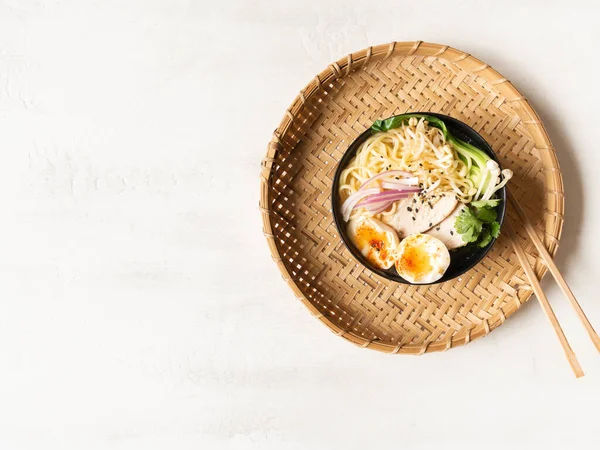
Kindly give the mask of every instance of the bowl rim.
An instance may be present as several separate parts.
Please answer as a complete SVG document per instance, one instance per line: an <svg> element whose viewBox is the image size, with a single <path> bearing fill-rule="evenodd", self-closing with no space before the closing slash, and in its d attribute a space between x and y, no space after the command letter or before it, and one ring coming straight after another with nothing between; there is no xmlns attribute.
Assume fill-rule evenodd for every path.
<svg viewBox="0 0 600 450"><path fill-rule="evenodd" d="M496 242L498 238L493 238L487 246L476 250L477 255L450 277L446 278L445 274L439 280L429 283L412 283L397 274L390 273L386 270L374 267L358 250L352 243L346 232L346 224L341 215L341 205L337 188L342 171L354 156L362 143L374 133L370 126L352 141L339 160L336 167L331 190L331 210L338 235L355 260L364 267L375 274L394 282L410 285L421 286L439 284L455 279L473 268L483 260ZM404 114L418 114L434 116L444 121L448 121L457 123L465 128L469 137L475 137L485 144L483 149L476 145L496 162L502 168L495 152L485 139L469 125L456 118L440 113L415 111L398 114L381 119L385 120ZM506 186L496 192L501 201L499 207L497 221L502 229L506 210Z"/></svg>

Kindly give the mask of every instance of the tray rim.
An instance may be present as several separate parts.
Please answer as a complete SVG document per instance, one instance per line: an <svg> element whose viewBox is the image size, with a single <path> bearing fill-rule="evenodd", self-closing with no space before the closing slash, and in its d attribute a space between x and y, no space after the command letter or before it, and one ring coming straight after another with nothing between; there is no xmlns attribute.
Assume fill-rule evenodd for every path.
<svg viewBox="0 0 600 450"><path fill-rule="evenodd" d="M330 64L310 81L299 93L288 108L268 145L266 155L261 163L259 204L264 228L263 233L267 241L273 260L276 264L284 280L290 287L296 296L312 314L329 328L335 334L362 348L368 348L386 353L419 355L448 349L464 345L475 339L485 336L500 325L526 302L532 294L531 290L525 292L523 299L515 301L515 307L506 312L501 310L500 319L490 323L486 318L483 327L468 330L464 337L453 337L445 342L438 341L421 344L403 344L396 345L368 339L340 327L319 311L304 295L288 272L279 253L271 224L269 205L269 179L275 156L281 145L281 138L292 124L293 119L309 98L317 92L321 86L348 75L354 70L366 65L374 57L407 56L439 57L444 54L444 58L471 74L485 75L490 84L503 95L508 103L514 103L513 108L521 110L519 115L529 118L522 121L536 144L536 148L540 150L540 160L548 162L554 169L550 175L546 170L546 186L551 182L557 185L557 189L550 191L547 186L545 192L551 191L556 196L556 209L561 218L558 222L555 245L549 251L553 257L556 253L562 233L564 222L564 187L561 170L555 150L539 117L527 99L514 87L510 81L490 66L469 54L446 45L416 41L406 41L373 46L352 53ZM542 264L536 272L540 281L547 271L547 267Z"/></svg>

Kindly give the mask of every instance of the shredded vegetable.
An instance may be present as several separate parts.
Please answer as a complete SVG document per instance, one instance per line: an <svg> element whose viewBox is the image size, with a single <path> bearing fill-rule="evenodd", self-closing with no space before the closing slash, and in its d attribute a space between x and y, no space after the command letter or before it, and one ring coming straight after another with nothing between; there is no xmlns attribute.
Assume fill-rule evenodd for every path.
<svg viewBox="0 0 600 450"><path fill-rule="evenodd" d="M492 159L482 150L451 135L443 121L437 117L421 114L403 114L384 120L378 120L372 125L372 130L385 132L399 127L408 121L412 118L423 119L427 121L430 126L437 128L441 131L446 141L451 143L456 151L459 158L466 164L469 178L478 189L472 200L489 200L497 190L501 189L513 175L512 170L506 169L501 172L497 163Z"/></svg>

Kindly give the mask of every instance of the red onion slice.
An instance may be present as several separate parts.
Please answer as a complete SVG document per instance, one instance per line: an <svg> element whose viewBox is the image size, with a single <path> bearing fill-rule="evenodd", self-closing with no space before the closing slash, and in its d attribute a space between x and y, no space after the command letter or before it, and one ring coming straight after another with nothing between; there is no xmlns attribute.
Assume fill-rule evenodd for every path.
<svg viewBox="0 0 600 450"><path fill-rule="evenodd" d="M407 192L403 191L386 191L376 194L371 195L367 198L363 200L359 203L354 206L356 207L363 207L368 204L380 202L387 200L391 201L395 201L401 199L407 198L414 193L420 192L420 189Z"/></svg>
<svg viewBox="0 0 600 450"><path fill-rule="evenodd" d="M396 200L385 200L380 202L372 203L370 204L365 206L365 209L374 215L379 213L385 210L391 206L395 201Z"/></svg>
<svg viewBox="0 0 600 450"><path fill-rule="evenodd" d="M381 192L379 188L369 188L371 189L360 190L351 195L346 199L342 205L341 210L344 221L348 221L350 217L351 212L355 207L357 203L365 197Z"/></svg>
<svg viewBox="0 0 600 450"><path fill-rule="evenodd" d="M375 215L383 212L391 206L394 202L392 201L381 206L380 208L373 210L370 211L371 214Z"/></svg>
<svg viewBox="0 0 600 450"><path fill-rule="evenodd" d="M413 174L405 171L397 170L392 170L380 173L374 176L362 184L359 190L365 189L368 185L377 180L388 177L395 177L395 176L408 178L413 177Z"/></svg>
<svg viewBox="0 0 600 450"><path fill-rule="evenodd" d="M409 186L416 186L420 183L417 177L408 178L397 180L394 179L392 180L381 181L381 187L388 189L403 189Z"/></svg>

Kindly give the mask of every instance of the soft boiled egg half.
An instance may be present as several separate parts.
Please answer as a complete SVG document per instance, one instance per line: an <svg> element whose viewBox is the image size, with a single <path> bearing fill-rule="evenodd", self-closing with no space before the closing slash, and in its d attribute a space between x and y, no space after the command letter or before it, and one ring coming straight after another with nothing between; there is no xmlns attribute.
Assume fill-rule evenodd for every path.
<svg viewBox="0 0 600 450"><path fill-rule="evenodd" d="M414 234L405 238L398 247L396 257L395 266L398 274L410 283L419 284L423 284L435 282L441 278L449 266L450 262L450 255L448 250L442 241L432 236L425 234Z"/></svg>
<svg viewBox="0 0 600 450"><path fill-rule="evenodd" d="M351 220L348 225L348 233L354 244L361 253L375 266L382 269L387 269L393 266L395 261L395 253L399 243L399 239L395 230L387 225L376 219L369 217L360 216L355 219Z"/></svg>

